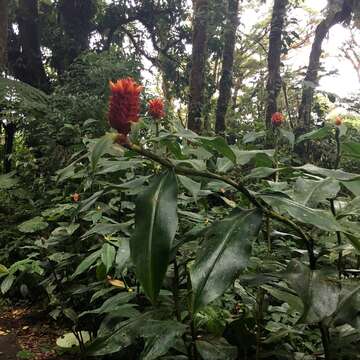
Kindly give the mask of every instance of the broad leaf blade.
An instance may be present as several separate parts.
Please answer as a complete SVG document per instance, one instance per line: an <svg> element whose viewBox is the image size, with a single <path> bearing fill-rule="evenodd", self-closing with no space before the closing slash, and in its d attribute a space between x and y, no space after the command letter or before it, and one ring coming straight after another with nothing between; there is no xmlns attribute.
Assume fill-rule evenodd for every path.
<svg viewBox="0 0 360 360"><path fill-rule="evenodd" d="M131 257L136 269L136 274L147 296L154 302L155 302L161 287L168 265L172 244L177 228L178 221L177 212L177 181L174 172L167 172L155 179L146 191L139 195L136 204L136 209L135 230L130 242Z"/></svg>
<svg viewBox="0 0 360 360"><path fill-rule="evenodd" d="M246 267L251 253L251 243L258 236L262 221L262 213L257 210L243 211L237 212L210 227L207 238L202 245L197 254L195 262L191 269L191 278L193 294L192 305L194 313L221 295L231 284L238 272Z"/></svg>

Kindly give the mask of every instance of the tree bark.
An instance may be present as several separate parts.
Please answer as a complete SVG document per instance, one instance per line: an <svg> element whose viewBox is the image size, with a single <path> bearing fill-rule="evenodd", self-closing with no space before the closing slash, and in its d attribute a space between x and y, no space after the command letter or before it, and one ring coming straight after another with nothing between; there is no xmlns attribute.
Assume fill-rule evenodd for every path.
<svg viewBox="0 0 360 360"><path fill-rule="evenodd" d="M202 130L202 121L201 119L204 102L204 94L205 74L207 47L207 37L208 9L209 7L208 0L194 0L194 6L193 34L192 41L192 62L189 83L190 87L189 94L188 119L188 128L198 133Z"/></svg>
<svg viewBox="0 0 360 360"><path fill-rule="evenodd" d="M231 97L231 92L233 80L233 75L234 53L236 41L236 35L238 24L238 20L239 0L228 0L228 15L226 27L224 35L224 46L222 68L222 73L219 88L219 95L217 104L215 129L217 134L224 135L226 128L225 119Z"/></svg>
<svg viewBox="0 0 360 360"><path fill-rule="evenodd" d="M288 0L275 0L273 8L269 40L268 63L268 67L267 94L266 121L266 127L267 129L271 128L271 118L273 113L277 112L277 99L281 89L282 81L280 71L282 44L282 36L286 12L286 8L288 4Z"/></svg>
<svg viewBox="0 0 360 360"><path fill-rule="evenodd" d="M351 16L353 10L354 2L351 0L345 0L340 11L334 12L330 12L328 16L320 22L316 29L311 51L306 75L303 83L302 98L299 109L298 123L296 132L298 135L310 131L311 127L311 113L314 93L315 89L318 84L318 73L320 65L320 59L322 52L322 44L330 29L337 24L348 20Z"/></svg>
<svg viewBox="0 0 360 360"><path fill-rule="evenodd" d="M65 35L62 42L55 47L55 54L54 64L57 70L61 74L65 72L68 68L81 53L89 49L90 34L94 27L93 20L96 13L96 2L93 0L60 0L58 6L60 26L63 30Z"/></svg>
<svg viewBox="0 0 360 360"><path fill-rule="evenodd" d="M20 80L44 91L49 92L50 88L50 84L46 74L42 60L42 56L40 47L40 43L38 23L38 0L19 0L19 5L17 17L19 28L19 41L20 49L18 49L18 58L13 60L13 70L16 77Z"/></svg>
<svg viewBox="0 0 360 360"><path fill-rule="evenodd" d="M8 24L8 0L0 0L0 74L7 66L7 44Z"/></svg>

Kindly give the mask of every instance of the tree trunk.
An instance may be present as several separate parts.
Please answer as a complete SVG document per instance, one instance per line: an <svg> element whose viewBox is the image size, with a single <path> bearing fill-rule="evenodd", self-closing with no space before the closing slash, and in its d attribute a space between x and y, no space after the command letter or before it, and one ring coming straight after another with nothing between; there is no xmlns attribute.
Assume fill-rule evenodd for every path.
<svg viewBox="0 0 360 360"><path fill-rule="evenodd" d="M341 11L335 12L330 12L328 16L317 26L313 43L309 59L309 63L306 75L304 79L301 103L299 109L298 124L296 132L298 135L311 130L311 114L314 91L318 83L318 73L320 65L320 59L322 52L322 44L330 29L335 25L349 19L353 9L353 1L349 0L344 0Z"/></svg>
<svg viewBox="0 0 360 360"><path fill-rule="evenodd" d="M228 0L228 17L224 37L224 45L222 69L222 73L219 88L219 95L217 104L215 129L217 134L224 135L226 128L225 119L228 107L231 97L231 93L233 78L234 53L236 41L236 33L238 25L238 18L239 0Z"/></svg>
<svg viewBox="0 0 360 360"><path fill-rule="evenodd" d="M93 0L60 0L58 6L60 25L64 31L65 35L62 42L55 47L55 57L54 64L58 72L61 74L68 69L68 68L81 53L89 49L89 43L91 31L93 30L94 26L92 21L96 13L96 2Z"/></svg>
<svg viewBox="0 0 360 360"><path fill-rule="evenodd" d="M280 72L282 41L282 36L286 12L286 8L288 4L288 0L275 0L273 8L269 40L268 65L267 95L266 119L266 128L271 128L271 118L273 113L277 112L277 99L281 89L282 82Z"/></svg>
<svg viewBox="0 0 360 360"><path fill-rule="evenodd" d="M194 0L194 12L192 46L192 61L189 84L190 86L189 95L188 118L188 128L198 133L202 130L202 123L201 119L204 102L205 67L206 65L207 43L208 4L208 0Z"/></svg>
<svg viewBox="0 0 360 360"><path fill-rule="evenodd" d="M3 70L7 67L7 45L8 23L8 0L0 0L0 75Z"/></svg>
<svg viewBox="0 0 360 360"><path fill-rule="evenodd" d="M19 5L17 18L19 27L19 43L21 48L19 58L17 58L13 68L16 77L22 81L27 83L48 93L50 89L50 84L45 72L44 66L42 60L40 45L38 22L38 0L19 0Z"/></svg>

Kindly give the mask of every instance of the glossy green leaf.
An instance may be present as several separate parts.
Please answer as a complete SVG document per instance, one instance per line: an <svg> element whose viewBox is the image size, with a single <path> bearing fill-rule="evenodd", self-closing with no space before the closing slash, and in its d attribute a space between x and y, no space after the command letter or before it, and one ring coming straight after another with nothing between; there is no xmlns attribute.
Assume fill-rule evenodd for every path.
<svg viewBox="0 0 360 360"><path fill-rule="evenodd" d="M168 265L172 244L177 228L178 223L177 210L177 181L176 176L171 170L154 179L148 189L139 195L136 202L135 229L130 241L130 245L131 257L134 264L137 277L142 285L147 296L154 302L155 302L159 293Z"/></svg>
<svg viewBox="0 0 360 360"><path fill-rule="evenodd" d="M184 188L190 192L194 198L195 201L197 201L197 198L199 193L201 189L201 183L199 183L186 176L178 175L178 178L181 183L184 187Z"/></svg>
<svg viewBox="0 0 360 360"><path fill-rule="evenodd" d="M176 341L185 333L186 329L186 325L172 320L163 321L155 320L149 320L142 329L142 334L145 340L145 346L143 351L141 355L141 360L154 360L158 359L169 351L171 347L175 345Z"/></svg>
<svg viewBox="0 0 360 360"><path fill-rule="evenodd" d="M0 288L2 294L3 294L7 293L10 289L16 278L14 275L10 274L6 276L2 282Z"/></svg>
<svg viewBox="0 0 360 360"><path fill-rule="evenodd" d="M279 212L282 213L286 213L297 220L304 223L313 225L323 230L328 231L341 231L343 230L340 224L336 220L335 218L329 211L310 208L302 204L289 199L284 197L273 195L261 195L261 198Z"/></svg>
<svg viewBox="0 0 360 360"><path fill-rule="evenodd" d="M246 176L246 179L257 179L266 178L274 174L281 169L277 169L265 167L256 167L251 171L249 175Z"/></svg>
<svg viewBox="0 0 360 360"><path fill-rule="evenodd" d="M107 243L105 243L102 248L101 259L106 268L107 273L108 273L114 262L116 253L115 247Z"/></svg>
<svg viewBox="0 0 360 360"><path fill-rule="evenodd" d="M262 131L256 132L252 131L244 135L243 139L243 143L246 144L254 142L266 136L266 131Z"/></svg>
<svg viewBox="0 0 360 360"><path fill-rule="evenodd" d="M351 157L351 158L360 159L360 143L358 142L346 142L341 145L342 152L342 156Z"/></svg>
<svg viewBox="0 0 360 360"><path fill-rule="evenodd" d="M308 180L309 179L298 178L295 184L294 191L294 200L306 206L315 207L321 202L327 201L327 199L334 199L340 190L340 184L337 180L330 178L325 179L320 181Z"/></svg>
<svg viewBox="0 0 360 360"><path fill-rule="evenodd" d="M90 159L91 167L93 171L95 170L100 159L103 155L109 152L114 142L116 135L115 133L107 133L107 134L100 138L95 144L91 150L90 157Z"/></svg>
<svg viewBox="0 0 360 360"><path fill-rule="evenodd" d="M319 175L325 177L330 177L340 181L348 181L358 179L360 179L360 175L358 174L351 173L345 172L341 170L334 170L322 168L311 164L305 164L305 165L298 167L294 167L294 169L303 170L301 171L307 172L311 174Z"/></svg>
<svg viewBox="0 0 360 360"><path fill-rule="evenodd" d="M74 278L79 275L86 271L100 258L102 250L101 249L94 252L88 256L79 264L71 278Z"/></svg>
<svg viewBox="0 0 360 360"><path fill-rule="evenodd" d="M344 186L352 193L356 196L360 196L360 177L359 179L350 181L343 181L341 182L343 186Z"/></svg>
<svg viewBox="0 0 360 360"><path fill-rule="evenodd" d="M309 267L297 261L292 261L288 268L288 272L286 279L290 287L294 289L303 302L304 308L299 322L311 324L318 323L322 321L333 314L336 310L339 302L341 289L337 281L328 278L319 271L313 271L309 269Z"/></svg>
<svg viewBox="0 0 360 360"><path fill-rule="evenodd" d="M246 267L251 253L252 242L257 236L260 230L262 219L262 213L257 210L250 210L246 211L236 211L230 216L214 224L210 227L206 237L196 255L195 261L190 270L193 295L192 296L192 307L194 312L196 312L223 294L225 290L229 287L238 273Z"/></svg>
<svg viewBox="0 0 360 360"><path fill-rule="evenodd" d="M326 126L318 129L316 129L308 133L302 135L297 138L296 143L300 143L307 140L320 140L325 138L329 136L333 133L333 128L331 127L326 127Z"/></svg>
<svg viewBox="0 0 360 360"><path fill-rule="evenodd" d="M280 128L280 134L281 134L283 138L287 139L292 149L294 147L295 141L295 136L293 132L285 129Z"/></svg>
<svg viewBox="0 0 360 360"><path fill-rule="evenodd" d="M236 163L240 165L245 165L258 156L263 155L268 156L266 157L272 158L274 155L275 151L270 149L271 150L252 150L246 151L235 148L233 150L236 156Z"/></svg>
<svg viewBox="0 0 360 360"><path fill-rule="evenodd" d="M34 218L24 222L18 226L19 231L23 232L24 233L35 233L45 229L48 227L48 223L44 221L44 219L42 217L38 216Z"/></svg>
<svg viewBox="0 0 360 360"><path fill-rule="evenodd" d="M199 138L203 145L204 146L209 150L211 149L215 150L222 155L226 157L234 163L236 163L236 156L230 146L228 145L223 137L210 138L204 137L199 137Z"/></svg>
<svg viewBox="0 0 360 360"><path fill-rule="evenodd" d="M212 338L207 340L209 341L203 340L196 340L196 347L203 360L234 360L238 358L237 349L236 347L229 344L225 339L221 338L216 339Z"/></svg>

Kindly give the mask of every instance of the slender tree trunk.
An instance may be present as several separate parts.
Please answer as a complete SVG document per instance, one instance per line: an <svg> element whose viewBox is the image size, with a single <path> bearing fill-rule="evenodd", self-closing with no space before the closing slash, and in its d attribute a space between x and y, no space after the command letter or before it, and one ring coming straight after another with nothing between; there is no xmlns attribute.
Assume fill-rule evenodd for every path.
<svg viewBox="0 0 360 360"><path fill-rule="evenodd" d="M271 118L273 113L277 112L277 99L281 89L282 82L280 72L282 41L282 36L286 12L286 8L288 4L288 0L275 0L274 2L269 39L268 66L267 95L266 118L266 126L269 130L271 126Z"/></svg>
<svg viewBox="0 0 360 360"><path fill-rule="evenodd" d="M38 23L38 0L19 0L18 16L17 17L19 28L19 37L21 49L20 57L16 61L15 68L14 68L16 77L20 79L20 80L49 93L50 88L50 84L46 74L42 60L42 56L40 47L40 43Z"/></svg>
<svg viewBox="0 0 360 360"><path fill-rule="evenodd" d="M222 72L219 89L219 96L217 104L215 129L217 134L224 135L226 128L225 119L228 107L231 97L231 93L233 78L234 53L236 41L236 35L238 24L238 20L239 0L228 0L228 17L224 37L224 48L223 55Z"/></svg>
<svg viewBox="0 0 360 360"><path fill-rule="evenodd" d="M318 84L318 73L320 65L320 59L322 52L322 44L330 29L335 25L349 19L353 10L354 2L351 0L345 0L341 10L337 12L330 12L328 16L317 26L309 60L309 64L303 85L302 98L299 109L298 124L296 131L298 135L307 132L311 129L311 113L314 93L315 89Z"/></svg>
<svg viewBox="0 0 360 360"><path fill-rule="evenodd" d="M3 70L7 67L7 45L8 23L8 0L0 0L0 75Z"/></svg>
<svg viewBox="0 0 360 360"><path fill-rule="evenodd" d="M60 74L67 70L68 68L81 53L89 49L90 34L94 27L93 23L93 19L96 13L96 0L60 0L58 4L59 17L60 25L64 31L65 35L63 41L55 47L55 59L54 64Z"/></svg>
<svg viewBox="0 0 360 360"><path fill-rule="evenodd" d="M192 41L193 48L192 49L192 61L189 85L190 83L188 114L188 128L198 133L202 130L202 123L201 119L204 102L205 66L206 66L207 42L208 7L209 8L208 0L193 0L194 4L193 36Z"/></svg>

